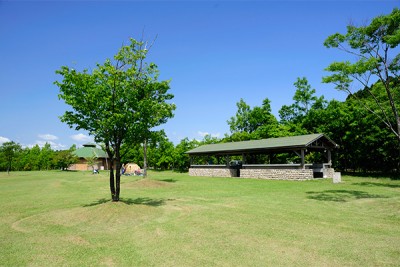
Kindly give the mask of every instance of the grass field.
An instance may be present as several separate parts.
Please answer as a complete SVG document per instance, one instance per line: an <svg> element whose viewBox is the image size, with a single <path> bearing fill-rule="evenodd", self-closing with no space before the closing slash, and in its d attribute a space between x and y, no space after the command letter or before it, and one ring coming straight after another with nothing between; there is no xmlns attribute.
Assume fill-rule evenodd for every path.
<svg viewBox="0 0 400 267"><path fill-rule="evenodd" d="M400 266L400 182L387 179L359 178L343 176L341 184L333 184L331 180L321 180L297 182L226 178L190 177L186 174L167 172L150 172L148 178L132 177L123 177L121 194L122 202L111 203L106 171L97 176L87 172L72 172L51 171L47 172L28 172L0 173L0 266L232 266Z"/></svg>

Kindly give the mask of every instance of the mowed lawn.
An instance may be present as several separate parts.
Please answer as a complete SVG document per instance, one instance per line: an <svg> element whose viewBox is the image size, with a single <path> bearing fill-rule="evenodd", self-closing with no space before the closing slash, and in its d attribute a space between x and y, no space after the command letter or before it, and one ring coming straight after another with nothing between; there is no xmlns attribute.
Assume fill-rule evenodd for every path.
<svg viewBox="0 0 400 267"><path fill-rule="evenodd" d="M73 172L48 171L44 172L24 172L0 173L0 266L261 266L400 266L400 182L387 179L359 178L343 176L341 184L333 184L331 179L298 182L227 178L205 178L170 172L150 172L148 178L130 176L122 177L121 192L122 202L110 203L108 173L93 175L89 172Z"/></svg>

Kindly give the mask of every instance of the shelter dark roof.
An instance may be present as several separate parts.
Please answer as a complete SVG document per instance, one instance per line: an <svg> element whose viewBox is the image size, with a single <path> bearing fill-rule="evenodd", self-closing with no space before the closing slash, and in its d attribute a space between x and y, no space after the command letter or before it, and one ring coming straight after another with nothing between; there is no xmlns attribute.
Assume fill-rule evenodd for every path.
<svg viewBox="0 0 400 267"><path fill-rule="evenodd" d="M323 134L310 134L306 135L285 137L245 141L204 145L186 152L191 155L206 154L233 154L262 152L283 151L303 149L317 149L315 150L332 149L338 147L338 145Z"/></svg>

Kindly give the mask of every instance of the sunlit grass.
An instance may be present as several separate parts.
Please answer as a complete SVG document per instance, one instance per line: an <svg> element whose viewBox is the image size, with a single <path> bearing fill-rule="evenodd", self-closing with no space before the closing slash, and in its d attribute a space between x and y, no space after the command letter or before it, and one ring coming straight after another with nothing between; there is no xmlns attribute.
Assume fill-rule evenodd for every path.
<svg viewBox="0 0 400 267"><path fill-rule="evenodd" d="M383 179L344 177L342 184L333 184L331 180L321 180L297 182L225 178L190 177L186 174L167 172L150 172L149 178L133 177L123 177L120 203L110 202L107 172L96 175L86 172L54 172L41 172L0 173L0 266L201 266L361 266L399 266L400 251L400 182Z"/></svg>

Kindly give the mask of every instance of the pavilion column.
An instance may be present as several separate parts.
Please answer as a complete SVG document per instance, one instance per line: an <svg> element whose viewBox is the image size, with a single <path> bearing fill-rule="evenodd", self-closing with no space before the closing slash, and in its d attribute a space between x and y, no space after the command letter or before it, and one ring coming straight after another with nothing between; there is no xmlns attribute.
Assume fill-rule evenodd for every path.
<svg viewBox="0 0 400 267"><path fill-rule="evenodd" d="M332 162L331 155L331 151L329 148L327 151L327 155L328 163L330 166L331 168Z"/></svg>
<svg viewBox="0 0 400 267"><path fill-rule="evenodd" d="M305 153L304 149L301 149L301 168L304 169L305 169Z"/></svg>

